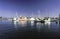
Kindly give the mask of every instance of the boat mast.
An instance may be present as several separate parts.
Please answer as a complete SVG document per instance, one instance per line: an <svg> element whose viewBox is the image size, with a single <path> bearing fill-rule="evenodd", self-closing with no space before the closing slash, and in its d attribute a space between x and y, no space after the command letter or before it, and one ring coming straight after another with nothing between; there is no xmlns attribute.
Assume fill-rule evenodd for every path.
<svg viewBox="0 0 60 39"><path fill-rule="evenodd" d="M49 16L47 9L46 10L46 17L50 17Z"/></svg>
<svg viewBox="0 0 60 39"><path fill-rule="evenodd" d="M16 11L16 18L18 18L18 15Z"/></svg>
<svg viewBox="0 0 60 39"><path fill-rule="evenodd" d="M38 18L41 18L40 13L40 11L38 11Z"/></svg>
<svg viewBox="0 0 60 39"><path fill-rule="evenodd" d="M32 18L33 16L33 11L32 13Z"/></svg>

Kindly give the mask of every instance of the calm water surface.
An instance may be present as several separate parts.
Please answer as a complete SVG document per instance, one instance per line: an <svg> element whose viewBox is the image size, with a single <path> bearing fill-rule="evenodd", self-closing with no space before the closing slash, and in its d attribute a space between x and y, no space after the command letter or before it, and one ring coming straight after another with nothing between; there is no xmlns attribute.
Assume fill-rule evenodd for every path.
<svg viewBox="0 0 60 39"><path fill-rule="evenodd" d="M33 23L33 21L22 21L18 22L14 21L13 21L4 20L0 21L0 39L39 39L37 38L46 39L44 38L53 39L51 38L55 39L53 38L57 39L60 38L60 24L53 23L55 22L45 24L39 23Z"/></svg>

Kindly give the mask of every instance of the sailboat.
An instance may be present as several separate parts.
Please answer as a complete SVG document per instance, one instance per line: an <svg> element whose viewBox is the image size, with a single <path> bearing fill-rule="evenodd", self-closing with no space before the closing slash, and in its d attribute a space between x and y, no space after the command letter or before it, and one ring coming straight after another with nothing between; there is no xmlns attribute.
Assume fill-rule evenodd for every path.
<svg viewBox="0 0 60 39"><path fill-rule="evenodd" d="M17 20L15 16L13 19L13 21L16 21Z"/></svg>
<svg viewBox="0 0 60 39"><path fill-rule="evenodd" d="M48 14L47 12L47 17L49 18L45 20L45 24L49 23L50 24L51 23L51 19Z"/></svg>
<svg viewBox="0 0 60 39"><path fill-rule="evenodd" d="M48 24L46 23L50 24L51 23L51 19L49 17L46 21L45 19L45 24Z"/></svg>
<svg viewBox="0 0 60 39"><path fill-rule="evenodd" d="M18 21L18 16L16 11L16 17L13 17L13 21Z"/></svg>
<svg viewBox="0 0 60 39"><path fill-rule="evenodd" d="M40 18L40 11L38 11L38 15L35 19L35 21L41 21L39 20Z"/></svg>
<svg viewBox="0 0 60 39"><path fill-rule="evenodd" d="M38 11L38 18L36 18L35 23L40 22L41 23L45 23L45 22L41 16L40 15L40 11Z"/></svg>
<svg viewBox="0 0 60 39"><path fill-rule="evenodd" d="M36 19L34 18L33 17L33 11L32 14L32 18L31 16L30 21L34 21Z"/></svg>

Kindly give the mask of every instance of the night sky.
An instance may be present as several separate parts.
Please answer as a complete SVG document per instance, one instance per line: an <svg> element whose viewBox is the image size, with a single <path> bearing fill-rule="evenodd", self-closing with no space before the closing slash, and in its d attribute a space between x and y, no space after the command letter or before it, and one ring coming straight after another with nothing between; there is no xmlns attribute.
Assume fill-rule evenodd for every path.
<svg viewBox="0 0 60 39"><path fill-rule="evenodd" d="M0 0L0 16L5 17L11 17L16 16L16 12L18 15L19 16L31 16L33 12L33 16L36 16L34 17L38 16L39 10L40 12L40 16L45 17L46 16L53 17L57 17L59 15L60 11L60 0Z"/></svg>

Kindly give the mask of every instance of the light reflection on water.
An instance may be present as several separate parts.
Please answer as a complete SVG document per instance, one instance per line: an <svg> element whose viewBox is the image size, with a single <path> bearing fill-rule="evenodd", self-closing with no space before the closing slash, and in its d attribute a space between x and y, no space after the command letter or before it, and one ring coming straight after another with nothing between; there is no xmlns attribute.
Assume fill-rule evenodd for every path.
<svg viewBox="0 0 60 39"><path fill-rule="evenodd" d="M18 21L20 22L15 21L11 22L13 21L9 21L5 20L7 21L3 20L5 21L0 21L0 25L4 26L4 24L11 26L11 27L14 26L15 28L22 27L31 26L32 27L36 26L37 29L43 28L44 26L44 28L47 27L49 29L53 29L51 30L58 29L59 28L59 24L53 23L55 22L51 23L46 23L42 24L44 23L41 23L37 22L39 23L34 23L34 21ZM9 24L10 24L11 25L9 25Z"/></svg>
<svg viewBox="0 0 60 39"><path fill-rule="evenodd" d="M0 35L8 31L17 30L18 30L19 27L19 29L23 28L21 29L25 28L25 29L30 31L31 29L36 30L39 32L41 32L41 30L47 32L50 30L53 31L59 32L60 30L60 25L53 22L54 23L46 23L42 24L44 23L41 23L37 22L39 23L34 23L34 21L18 21L20 22L15 21L11 21L3 20L5 21L0 21Z"/></svg>
<svg viewBox="0 0 60 39"><path fill-rule="evenodd" d="M19 21L21 22L17 22L21 25L22 25L22 27L26 26L27 21Z"/></svg>
<svg viewBox="0 0 60 39"><path fill-rule="evenodd" d="M17 31L17 22L15 21L13 23L15 28L16 28Z"/></svg>
<svg viewBox="0 0 60 39"><path fill-rule="evenodd" d="M34 24L34 21L31 21L31 26L35 25Z"/></svg>

